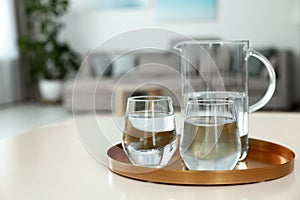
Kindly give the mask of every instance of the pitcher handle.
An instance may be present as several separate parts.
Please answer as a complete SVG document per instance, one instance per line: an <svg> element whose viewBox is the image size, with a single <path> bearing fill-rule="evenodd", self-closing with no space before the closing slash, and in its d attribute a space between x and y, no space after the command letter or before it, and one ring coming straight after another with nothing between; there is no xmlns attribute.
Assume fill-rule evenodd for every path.
<svg viewBox="0 0 300 200"><path fill-rule="evenodd" d="M264 96L257 102L249 107L249 113L252 113L258 110L267 104L273 95L275 91L276 85L276 77L274 69L272 65L268 59L264 56L258 52L252 49L250 49L249 56L252 56L258 59L263 63L266 68L269 75L269 85L267 90Z"/></svg>

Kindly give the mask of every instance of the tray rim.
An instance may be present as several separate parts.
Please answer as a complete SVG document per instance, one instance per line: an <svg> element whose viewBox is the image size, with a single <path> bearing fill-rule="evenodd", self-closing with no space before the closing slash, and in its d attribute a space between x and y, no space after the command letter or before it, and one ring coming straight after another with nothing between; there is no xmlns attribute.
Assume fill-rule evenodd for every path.
<svg viewBox="0 0 300 200"><path fill-rule="evenodd" d="M113 172L122 176L136 180L143 181L166 184L187 185L227 185L244 184L258 182L267 181L279 178L287 175L291 173L294 169L294 160L296 155L292 150L285 146L276 143L254 138L249 138L249 147L256 150L258 146L266 148L266 146L272 147L276 147L276 150L280 149L281 150L280 154L272 151L269 151L279 156L284 158L285 161L277 164L273 164L267 167L260 167L248 169L225 170L211 171L184 170L163 168L159 169L155 169L144 167L135 166L130 163L126 163L116 160L109 155L110 151L114 148L120 148L124 153L121 143L119 143L111 147L107 150L107 154L109 163L108 168ZM134 169L144 170L147 171L142 173L134 172L130 173L117 168L121 166L122 167ZM159 176L163 174L161 173L172 175L177 175L178 178L171 178L172 180L168 181L168 179L151 177L154 176ZM196 177L202 178L206 177L208 180L206 181L196 180L195 181ZM186 179L194 179L187 182ZM237 178L238 175L241 178Z"/></svg>

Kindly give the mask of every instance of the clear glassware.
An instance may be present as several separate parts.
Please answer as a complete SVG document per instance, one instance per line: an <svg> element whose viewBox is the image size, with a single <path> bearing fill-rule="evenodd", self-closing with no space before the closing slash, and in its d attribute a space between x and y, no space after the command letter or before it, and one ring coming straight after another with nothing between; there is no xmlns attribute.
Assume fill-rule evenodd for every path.
<svg viewBox="0 0 300 200"><path fill-rule="evenodd" d="M187 103L183 131L180 141L180 148L179 148L182 159L189 170L230 170L234 168L238 161L241 153L241 142L238 131L236 117L236 112L234 106L234 102L230 100L193 100L188 102Z"/></svg>
<svg viewBox="0 0 300 200"><path fill-rule="evenodd" d="M122 145L129 159L134 165L155 168L160 168L166 166L177 149L177 136L175 128L175 121L171 97L163 96L137 96L135 97L129 97L127 103L125 118L125 129L123 133Z"/></svg>
<svg viewBox="0 0 300 200"><path fill-rule="evenodd" d="M248 40L234 41L210 40L202 40L192 41L184 41L175 45L174 48L180 51L181 57L182 89L183 102L182 111L183 116L188 101L192 99L228 99L234 101L236 109L238 113L237 120L237 124L242 142L242 151L240 161L246 158L248 150L248 114L256 111L264 106L271 98L275 90L276 82L275 72L269 60L259 53L251 48ZM252 105L249 105L248 89L248 62L250 57L253 57L259 60L268 73L269 77L269 84L265 94L259 101Z"/></svg>

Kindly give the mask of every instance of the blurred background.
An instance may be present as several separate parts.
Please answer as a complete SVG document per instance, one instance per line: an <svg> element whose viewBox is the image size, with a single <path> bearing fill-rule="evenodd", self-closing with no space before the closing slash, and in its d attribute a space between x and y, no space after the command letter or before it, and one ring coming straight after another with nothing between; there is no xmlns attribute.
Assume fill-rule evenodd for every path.
<svg viewBox="0 0 300 200"><path fill-rule="evenodd" d="M74 83L74 78L82 62L88 72L83 72L85 78L81 84L82 99L89 99L95 83L93 80L100 75L106 75L108 83L106 89L112 87L118 77L136 65L147 62L160 60L164 64L171 65L178 69L180 64L178 59L160 52L143 53L132 56L128 56L121 61L113 63L111 58L131 48L134 43L135 39L109 45L102 49L92 52L98 45L119 34L141 28L158 28L171 30L195 39L250 40L252 47L268 57L274 66L278 78L276 91L272 100L264 109L268 111L299 111L300 99L300 40L300 0L193 0L84 0L1 0L0 21L0 118L4 122L10 118L14 120L21 116L20 121L24 120L24 116L18 113L35 112L31 118L39 119L41 124L59 120L71 115L72 107L72 87ZM253 62L249 67L250 97L262 95L265 89L261 88L261 80L266 81L266 74L261 68L261 63ZM158 43L164 45L166 49L171 49L174 42L180 39L169 36L149 35L145 34L139 37L149 38L149 43ZM116 97L122 100L137 90L127 83ZM100 112L106 112L110 109L106 101L112 96L110 91L95 109ZM93 109L84 102L80 102L77 107L79 111L88 112ZM154 86L138 90L138 93L147 94L157 90ZM86 57L91 51L93 55L83 62ZM111 69L105 70L108 62Z"/></svg>

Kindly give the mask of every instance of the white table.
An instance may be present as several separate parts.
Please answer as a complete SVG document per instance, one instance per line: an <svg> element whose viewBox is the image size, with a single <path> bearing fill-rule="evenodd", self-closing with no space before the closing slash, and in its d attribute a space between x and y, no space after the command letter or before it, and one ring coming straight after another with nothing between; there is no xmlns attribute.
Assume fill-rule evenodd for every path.
<svg viewBox="0 0 300 200"><path fill-rule="evenodd" d="M128 200L143 199L166 199L170 200L195 199L212 199L232 200L236 199L243 200L253 199L288 200L300 200L300 160L298 156L300 152L300 114L276 113L258 113L250 115L250 136L278 143L288 147L296 153L295 167L294 172L282 178L266 182L232 186L184 186L157 184L138 181L122 177L111 172L103 165L98 162L86 151L79 138L76 129L80 130L85 129L87 134L94 131L95 116L76 117L77 127L73 120L60 123L34 130L20 136L7 139L0 141L0 200L40 200L95 199L124 199ZM95 119L104 131L108 133L110 142L118 142L121 134L113 123L112 117L107 116L100 116ZM90 143L89 151L97 151L106 145L96 140ZM81 136L83 141L85 136Z"/></svg>

